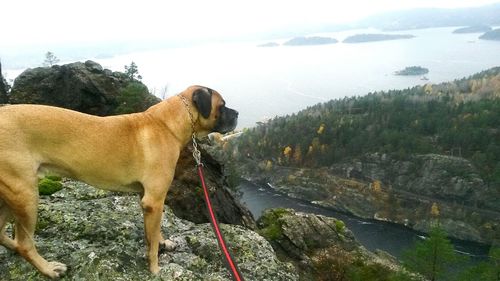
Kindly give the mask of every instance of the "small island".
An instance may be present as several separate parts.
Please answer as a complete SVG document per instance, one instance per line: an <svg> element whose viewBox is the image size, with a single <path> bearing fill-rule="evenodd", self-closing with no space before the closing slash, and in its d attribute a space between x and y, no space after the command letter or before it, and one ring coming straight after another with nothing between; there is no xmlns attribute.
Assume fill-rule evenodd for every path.
<svg viewBox="0 0 500 281"><path fill-rule="evenodd" d="M485 33L479 37L479 39L488 40L493 40L500 41L500 28L490 31Z"/></svg>
<svg viewBox="0 0 500 281"><path fill-rule="evenodd" d="M397 71L393 74L397 75L408 76L419 75L423 75L428 73L429 71L428 69L420 66L409 66L402 70Z"/></svg>
<svg viewBox="0 0 500 281"><path fill-rule="evenodd" d="M456 34L473 33L482 33L487 32L492 30L493 29L489 26L485 25L478 25L474 26L470 26L456 29L452 33Z"/></svg>
<svg viewBox="0 0 500 281"><path fill-rule="evenodd" d="M281 45L275 42L269 42L267 43L261 44L256 47L277 47Z"/></svg>
<svg viewBox="0 0 500 281"><path fill-rule="evenodd" d="M382 41L391 40L406 39L410 39L415 37L414 35L406 34L355 34L357 35L350 36L343 40L343 43L360 43L369 42Z"/></svg>
<svg viewBox="0 0 500 281"><path fill-rule="evenodd" d="M333 44L338 42L339 41L334 38L326 37L315 36L311 36L313 37L296 37L284 43L283 45L290 46L301 46L316 45Z"/></svg>

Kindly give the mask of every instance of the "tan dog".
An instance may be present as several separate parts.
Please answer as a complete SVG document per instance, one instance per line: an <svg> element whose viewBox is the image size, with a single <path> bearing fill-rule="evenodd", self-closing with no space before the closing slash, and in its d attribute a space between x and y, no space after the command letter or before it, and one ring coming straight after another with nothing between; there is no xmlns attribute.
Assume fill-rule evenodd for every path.
<svg viewBox="0 0 500 281"><path fill-rule="evenodd" d="M0 108L0 244L17 252L49 278L58 278L66 272L66 265L56 262L49 262L37 253L33 238L37 218L38 196L37 181L39 176L48 173L74 178L103 189L117 191L131 191L141 193L141 205L144 214L145 234L150 272L159 273L158 252L160 243L169 248L174 244L170 241L163 239L160 228L165 198L174 175L176 165L180 152L191 139L193 126L199 138L215 131L223 133L234 130L237 122L238 111L225 107L225 102L218 92L199 86L192 86L177 96L172 97L140 113L106 117L93 116L61 108L37 105L8 105ZM5 234L5 224L12 219L15 224L15 238L12 239ZM194 125L189 117L188 108L192 113Z"/></svg>

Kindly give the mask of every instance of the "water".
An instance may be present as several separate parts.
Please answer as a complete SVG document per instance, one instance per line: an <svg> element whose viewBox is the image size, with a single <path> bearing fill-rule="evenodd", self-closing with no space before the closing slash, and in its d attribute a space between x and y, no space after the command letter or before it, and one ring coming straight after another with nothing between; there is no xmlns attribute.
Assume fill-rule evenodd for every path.
<svg viewBox="0 0 500 281"><path fill-rule="evenodd" d="M236 108L240 113L239 128L248 127L265 118L294 113L316 103L347 96L364 95L369 92L392 89L401 89L427 83L437 83L461 78L495 66L500 66L500 41L477 40L480 34L452 34L453 28L433 28L427 29L383 33L411 34L417 36L412 39L352 44L339 43L328 45L315 46L262 48L256 46L265 42L254 42L232 43L223 42L186 48L172 48L134 53L108 58L92 58L106 68L121 71L133 61L137 64L144 83L160 97L174 95L193 84L199 84L209 86L221 92L230 106ZM420 76L394 76L394 72L412 64L429 68L428 81L422 81ZM381 33L377 30L369 29L310 35L332 36L340 41L350 35L364 33ZM9 70L8 61L3 66L8 78L12 79L23 70ZM274 41L282 43L289 37Z"/></svg>
<svg viewBox="0 0 500 281"><path fill-rule="evenodd" d="M105 67L115 70L121 70L132 61L136 62L145 83L158 94L162 95L163 89L167 86L167 96L176 94L191 84L207 85L221 92L230 106L240 110L240 127L248 127L265 118L296 112L310 105L336 98L357 95L364 95L369 92L392 89L401 89L427 83L437 83L461 78L495 66L500 66L500 41L477 40L479 34L452 34L453 28L434 28L428 29L394 32L400 34L412 34L416 36L412 39L352 44L342 43L318 46L289 47L285 46L270 48L256 47L260 42L234 43L224 43L185 48L175 48L124 55L108 59L96 59ZM393 72L413 65L419 65L429 69L428 81L422 81L420 76L394 76ZM347 36L360 33L381 32L376 30L355 30L326 34L341 41Z"/></svg>
<svg viewBox="0 0 500 281"><path fill-rule="evenodd" d="M415 241L423 239L425 235L402 226L384 222L362 219L314 205L307 202L289 197L276 192L270 188L265 186L260 186L250 182L245 181L238 187L243 193L241 201L248 207L256 219L259 218L264 210L270 208L291 208L301 212L312 213L337 218L343 221L352 232L358 241L369 250L381 249L396 257L400 258L404 250L412 246ZM457 252L471 256L475 260L484 259L487 255L489 250L489 246L477 243L465 241L453 240L454 247Z"/></svg>

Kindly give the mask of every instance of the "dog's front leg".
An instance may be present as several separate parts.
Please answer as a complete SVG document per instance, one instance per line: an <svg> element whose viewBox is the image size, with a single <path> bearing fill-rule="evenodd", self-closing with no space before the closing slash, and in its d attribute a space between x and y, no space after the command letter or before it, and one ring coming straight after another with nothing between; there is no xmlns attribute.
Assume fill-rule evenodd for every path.
<svg viewBox="0 0 500 281"><path fill-rule="evenodd" d="M150 270L153 274L157 274L160 269L158 263L158 255L159 245L161 238L161 221L164 205L164 200L166 196L166 192L151 192L146 191L141 201L141 206L143 210L145 230L145 235L147 246L147 256Z"/></svg>

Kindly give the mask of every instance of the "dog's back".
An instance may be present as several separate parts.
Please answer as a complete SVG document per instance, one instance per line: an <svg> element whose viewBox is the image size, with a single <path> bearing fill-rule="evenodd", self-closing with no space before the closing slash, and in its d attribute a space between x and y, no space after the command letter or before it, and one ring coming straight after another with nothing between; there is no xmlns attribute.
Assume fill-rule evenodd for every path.
<svg viewBox="0 0 500 281"><path fill-rule="evenodd" d="M138 141L134 138L138 135L130 131L136 129L128 119L134 118L130 116L100 117L94 116L56 107L37 105L11 105L0 108L0 134L5 137L0 138L0 178L7 166L16 166L22 171L34 171L38 174L50 173L75 178L100 187L106 188L110 185L127 184L128 179L124 174L129 172L133 165L125 159L130 159L131 154L140 152L132 146ZM103 171L108 171L107 175L101 175ZM115 165L116 169L108 168ZM24 167L19 167L20 162ZM109 172L115 170L115 174ZM104 164L107 168L103 169Z"/></svg>

